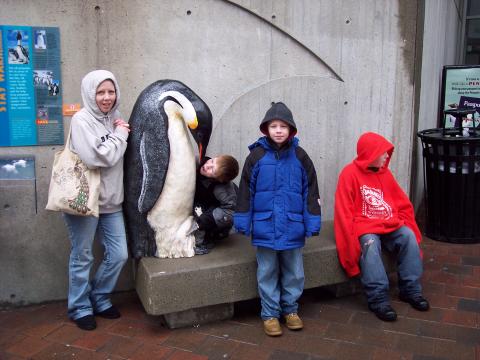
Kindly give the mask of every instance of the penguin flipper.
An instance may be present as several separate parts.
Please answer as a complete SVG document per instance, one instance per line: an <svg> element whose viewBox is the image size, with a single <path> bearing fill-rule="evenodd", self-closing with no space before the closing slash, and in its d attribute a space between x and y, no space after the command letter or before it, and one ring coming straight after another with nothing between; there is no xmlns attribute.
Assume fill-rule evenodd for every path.
<svg viewBox="0 0 480 360"><path fill-rule="evenodd" d="M143 171L142 181L140 194L138 200L138 211L143 214L148 213L153 207L157 201L162 191L165 181L168 168L170 153L170 149L166 127L160 126L155 134L148 132L143 132L140 142L140 155Z"/></svg>

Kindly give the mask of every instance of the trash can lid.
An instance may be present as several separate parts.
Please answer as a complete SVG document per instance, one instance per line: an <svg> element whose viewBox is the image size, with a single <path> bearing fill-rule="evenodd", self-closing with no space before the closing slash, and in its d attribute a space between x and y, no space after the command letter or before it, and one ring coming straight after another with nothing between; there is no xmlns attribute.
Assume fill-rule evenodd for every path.
<svg viewBox="0 0 480 360"><path fill-rule="evenodd" d="M478 136L475 131L475 133L469 136L457 136L458 132L458 129L452 128L434 128L422 130L417 132L417 136L423 141L430 142L443 142L445 141L459 143L459 142L468 143L480 143L480 130Z"/></svg>
<svg viewBox="0 0 480 360"><path fill-rule="evenodd" d="M444 110L444 114L449 115L463 115L474 114L477 110L474 108L455 108L457 109L452 109Z"/></svg>

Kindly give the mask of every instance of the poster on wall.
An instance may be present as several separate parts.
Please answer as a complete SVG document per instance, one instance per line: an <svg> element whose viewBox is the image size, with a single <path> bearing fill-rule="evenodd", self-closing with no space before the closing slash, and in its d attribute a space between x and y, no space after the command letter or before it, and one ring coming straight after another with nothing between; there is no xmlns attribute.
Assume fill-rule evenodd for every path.
<svg viewBox="0 0 480 360"><path fill-rule="evenodd" d="M480 120L480 65L470 66L444 66L442 77L442 89L439 116L439 122L438 126L447 128L458 127L462 119L457 119L452 115L445 115L443 111L457 109L462 110L473 109L478 110L473 114L472 121L475 121L475 127L479 126Z"/></svg>
<svg viewBox="0 0 480 360"><path fill-rule="evenodd" d="M62 99L61 92L62 86L60 68L60 36L58 27L39 27L0 25L0 146L23 146L64 144L63 132Z"/></svg>

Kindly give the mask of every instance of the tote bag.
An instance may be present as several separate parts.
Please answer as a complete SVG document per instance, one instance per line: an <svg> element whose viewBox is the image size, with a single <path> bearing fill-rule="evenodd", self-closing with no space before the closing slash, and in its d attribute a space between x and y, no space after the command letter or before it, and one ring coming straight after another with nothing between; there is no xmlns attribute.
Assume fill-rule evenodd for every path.
<svg viewBox="0 0 480 360"><path fill-rule="evenodd" d="M100 169L89 169L75 153L70 150L71 127L70 129L64 149L55 153L52 169L52 173L49 187L48 200L46 210L59 211L74 215L83 216L99 216L99 207L98 202L100 187Z"/></svg>

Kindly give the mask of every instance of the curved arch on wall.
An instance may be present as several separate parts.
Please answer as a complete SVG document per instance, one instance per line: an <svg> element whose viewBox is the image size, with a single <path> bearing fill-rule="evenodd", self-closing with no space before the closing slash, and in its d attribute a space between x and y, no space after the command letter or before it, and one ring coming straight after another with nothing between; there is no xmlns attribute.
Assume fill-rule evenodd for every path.
<svg viewBox="0 0 480 360"><path fill-rule="evenodd" d="M246 12L262 21L283 34L292 40L319 61L333 74L336 79L342 82L344 81L340 75L314 51L288 31L288 30L283 28L267 19L258 13L253 10L235 2L231 0L220 0L238 8Z"/></svg>

